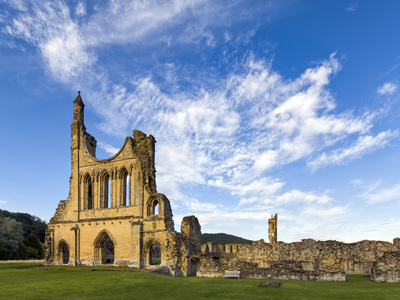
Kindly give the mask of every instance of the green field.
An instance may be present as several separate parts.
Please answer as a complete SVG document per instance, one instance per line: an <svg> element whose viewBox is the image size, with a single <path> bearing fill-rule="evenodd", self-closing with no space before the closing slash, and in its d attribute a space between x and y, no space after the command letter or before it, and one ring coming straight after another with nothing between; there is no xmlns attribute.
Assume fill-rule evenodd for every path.
<svg viewBox="0 0 400 300"><path fill-rule="evenodd" d="M38 267L39 263L15 263L11 264L0 264L0 299L7 299L400 299L400 283L379 283L371 282L369 278L362 275L347 275L348 282L287 281L277 279L281 284L281 288L260 288L256 286L264 280L246 279L231 279L184 277L175 278L143 271L92 271L93 269L106 270L112 268L90 267L74 268L70 267L48 268L26 268L30 267Z"/></svg>

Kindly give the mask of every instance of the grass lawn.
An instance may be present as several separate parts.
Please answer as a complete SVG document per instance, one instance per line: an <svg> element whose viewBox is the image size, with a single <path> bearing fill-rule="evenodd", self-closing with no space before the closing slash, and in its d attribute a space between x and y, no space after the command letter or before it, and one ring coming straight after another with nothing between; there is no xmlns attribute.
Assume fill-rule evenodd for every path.
<svg viewBox="0 0 400 300"><path fill-rule="evenodd" d="M246 279L231 279L184 277L175 278L143 271L129 272L93 272L92 269L112 269L97 267L82 267L78 268L68 267L33 269L20 269L24 267L38 267L39 263L14 263L12 264L0 264L0 299L7 299L400 299L400 283L381 283L371 282L369 278L362 275L347 275L348 282L289 281L278 280L281 284L281 288L258 288L258 284L266 280Z"/></svg>

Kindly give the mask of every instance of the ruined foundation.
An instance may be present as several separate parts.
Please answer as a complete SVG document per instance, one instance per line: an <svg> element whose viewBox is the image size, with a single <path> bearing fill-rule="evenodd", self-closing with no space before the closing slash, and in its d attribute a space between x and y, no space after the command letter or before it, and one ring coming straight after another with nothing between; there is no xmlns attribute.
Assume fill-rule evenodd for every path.
<svg viewBox="0 0 400 300"><path fill-rule="evenodd" d="M345 274L371 274L372 280L398 282L400 252L398 247L392 243L380 241L363 241L351 244L334 241L317 241L310 239L305 239L301 242L268 244L261 240L255 242L251 245L243 244L214 245L210 243L202 245L202 258L196 276L209 277L223 277L225 270L241 271L241 278L258 278L334 281L346 281Z"/></svg>

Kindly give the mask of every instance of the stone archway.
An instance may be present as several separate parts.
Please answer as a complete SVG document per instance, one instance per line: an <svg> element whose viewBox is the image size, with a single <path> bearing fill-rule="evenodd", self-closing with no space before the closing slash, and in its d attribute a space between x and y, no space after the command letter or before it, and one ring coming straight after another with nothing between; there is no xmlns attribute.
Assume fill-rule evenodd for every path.
<svg viewBox="0 0 400 300"><path fill-rule="evenodd" d="M101 250L102 264L110 264L114 263L114 244L108 235L107 237L103 243L102 246Z"/></svg>
<svg viewBox="0 0 400 300"><path fill-rule="evenodd" d="M164 257L164 247L162 243L159 239L155 238L152 238L148 241L147 241L143 249L143 260L144 266L153 266L162 265Z"/></svg>
<svg viewBox="0 0 400 300"><path fill-rule="evenodd" d="M69 260L69 247L65 240L61 240L59 243L58 249L57 252L57 260L62 264L68 264Z"/></svg>
<svg viewBox="0 0 400 300"><path fill-rule="evenodd" d="M154 242L150 247L149 252L149 265L160 265L161 263L161 247L159 243L158 242Z"/></svg>
<svg viewBox="0 0 400 300"><path fill-rule="evenodd" d="M115 259L115 244L116 244L114 240L109 233L105 230L101 232L100 232L94 243L94 260L95 264L113 264Z"/></svg>

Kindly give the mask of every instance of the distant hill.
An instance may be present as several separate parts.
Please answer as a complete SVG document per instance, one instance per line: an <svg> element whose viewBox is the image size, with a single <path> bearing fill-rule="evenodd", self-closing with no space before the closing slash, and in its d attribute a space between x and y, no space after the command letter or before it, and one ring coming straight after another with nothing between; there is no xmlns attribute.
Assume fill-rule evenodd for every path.
<svg viewBox="0 0 400 300"><path fill-rule="evenodd" d="M222 244L220 245L231 244L239 243L246 244L251 244L254 242L253 241L232 235L223 233L218 233L214 234L210 233L203 233L201 237L201 244L207 243L208 242L212 242L215 244Z"/></svg>
<svg viewBox="0 0 400 300"><path fill-rule="evenodd" d="M46 222L35 216L31 215L27 213L23 213L17 212L17 213L6 211L8 210L1 210L0 208L0 217L4 218L9 217L14 219L22 224L22 226L24 233L24 237L26 238L31 234L35 235L42 243L44 242L45 234L45 230L47 225Z"/></svg>

